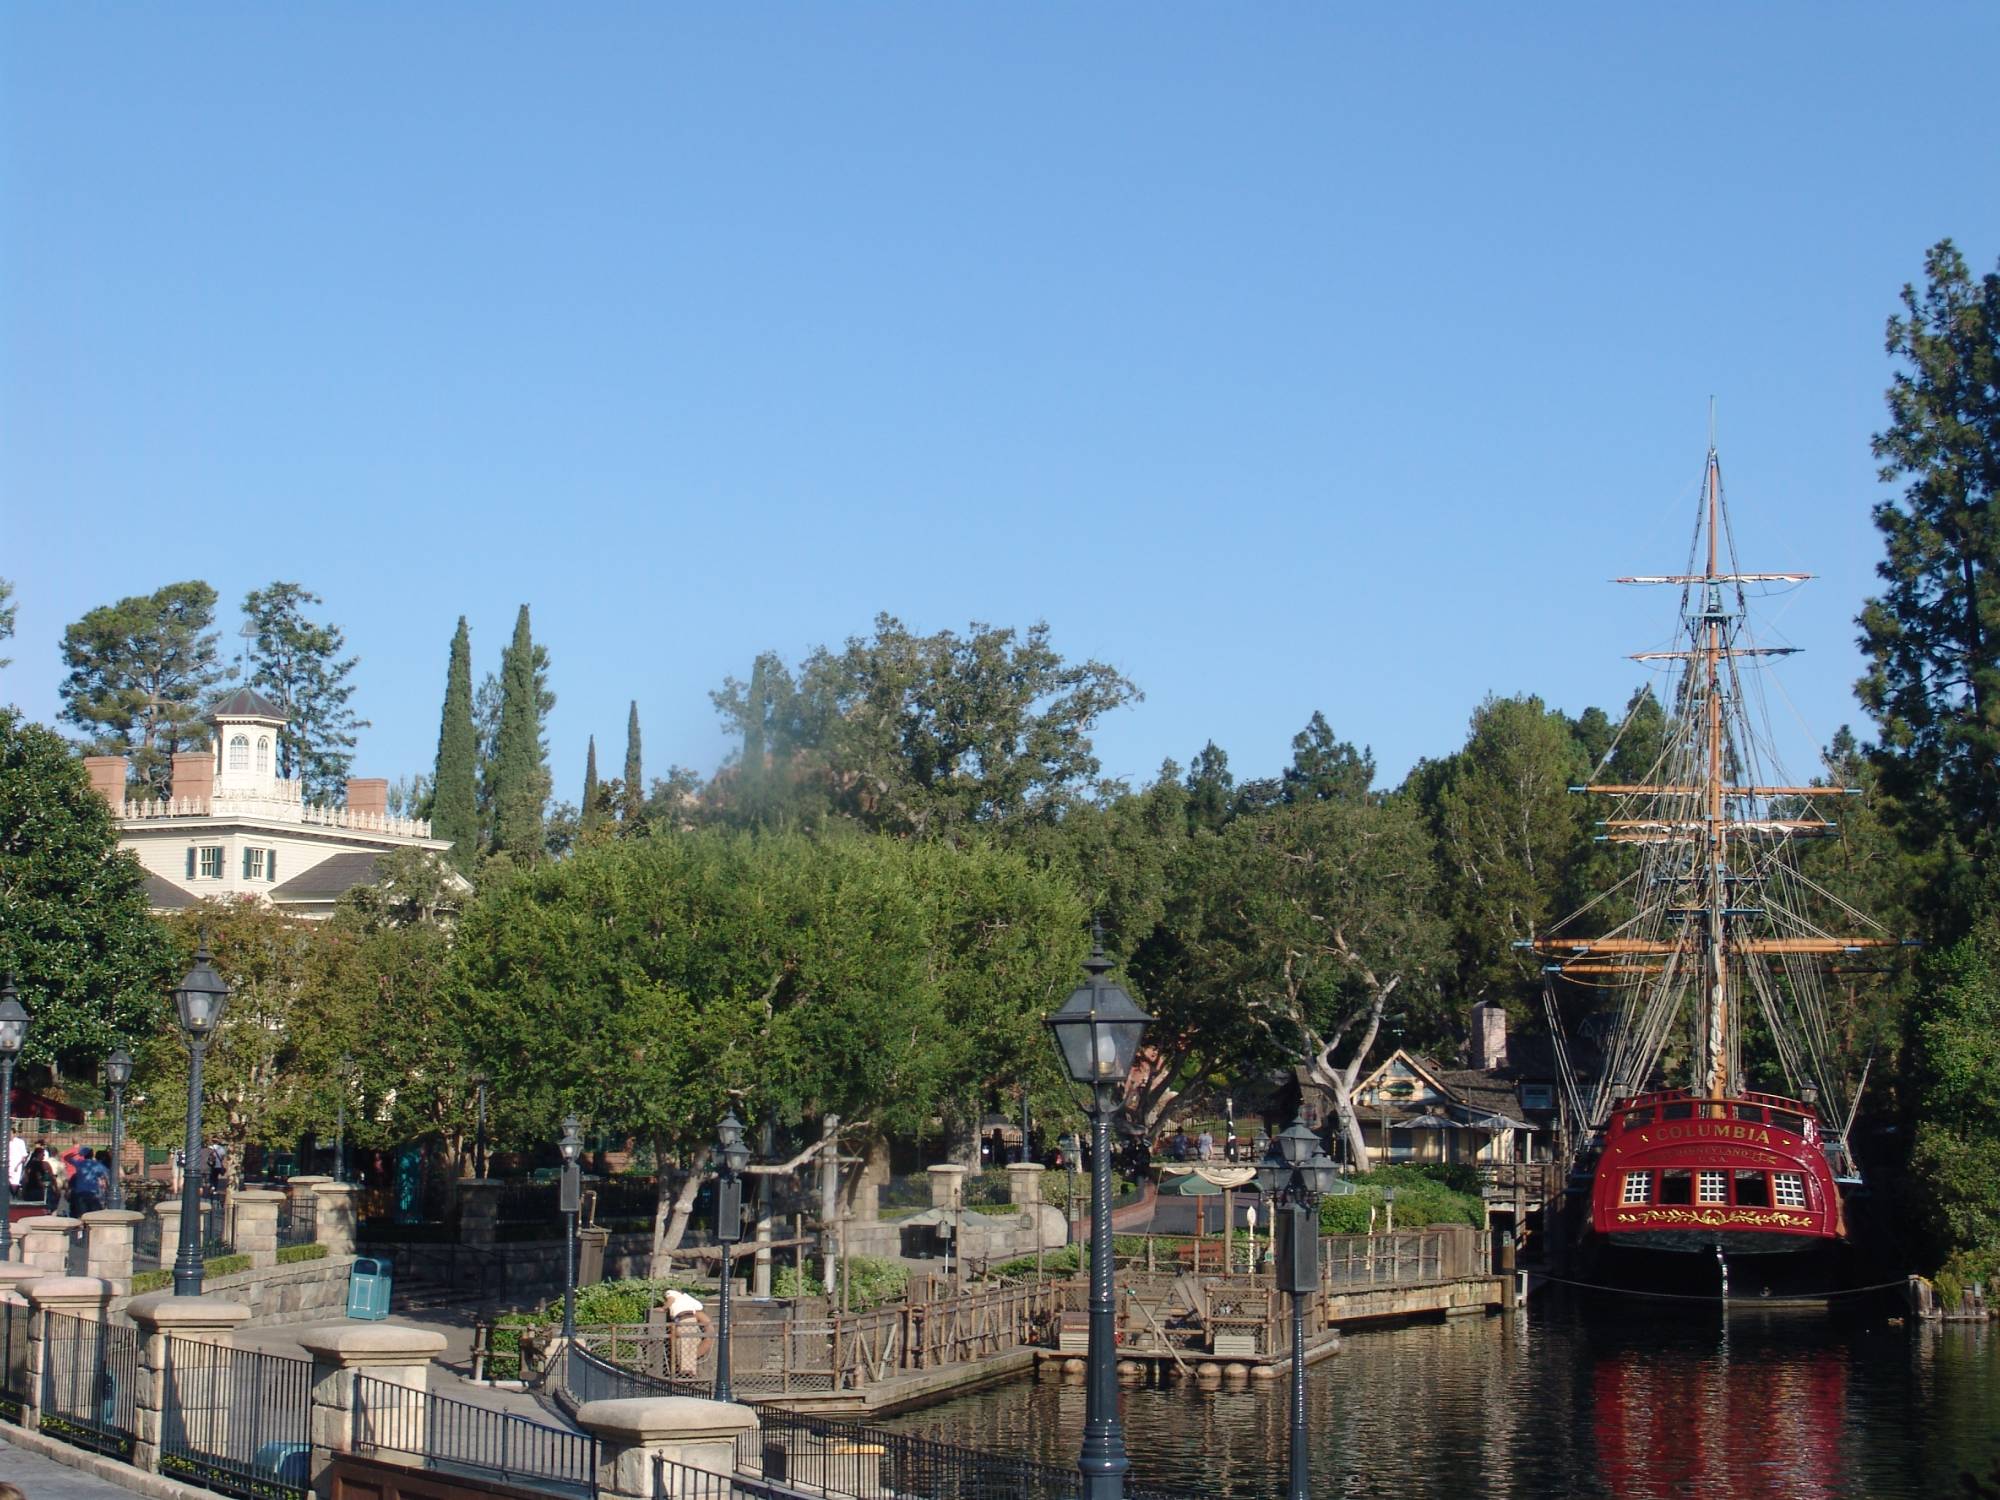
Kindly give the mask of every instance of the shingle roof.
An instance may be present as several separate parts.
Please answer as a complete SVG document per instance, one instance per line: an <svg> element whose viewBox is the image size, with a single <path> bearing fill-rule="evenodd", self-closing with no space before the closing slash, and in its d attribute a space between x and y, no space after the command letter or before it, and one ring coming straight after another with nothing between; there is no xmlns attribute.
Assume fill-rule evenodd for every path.
<svg viewBox="0 0 2000 1500"><path fill-rule="evenodd" d="M252 688L242 686L214 706L209 714L211 718L223 716L261 718L284 722L287 716L280 707Z"/></svg>
<svg viewBox="0 0 2000 1500"><path fill-rule="evenodd" d="M180 910L197 904L199 897L183 887L155 873L148 872L145 885L147 901L154 910Z"/></svg>
<svg viewBox="0 0 2000 1500"><path fill-rule="evenodd" d="M289 901L332 900L356 885L370 884L374 879L379 854L365 851L352 851L335 854L268 891L269 900L279 903Z"/></svg>

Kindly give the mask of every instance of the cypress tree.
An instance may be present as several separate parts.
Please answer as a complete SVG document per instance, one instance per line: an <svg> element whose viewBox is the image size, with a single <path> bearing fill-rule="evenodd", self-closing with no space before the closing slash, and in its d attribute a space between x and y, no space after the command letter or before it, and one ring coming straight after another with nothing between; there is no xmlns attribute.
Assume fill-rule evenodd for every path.
<svg viewBox="0 0 2000 1500"><path fill-rule="evenodd" d="M764 739L768 692L766 658L761 654L754 664L749 692L748 711L745 715L743 745L739 772L742 788L741 801L747 816L753 820L759 819L762 811L761 789L764 781L765 757Z"/></svg>
<svg viewBox="0 0 2000 1500"><path fill-rule="evenodd" d="M624 766L624 797L623 818L629 822L636 822L642 813L644 802L642 774L641 735L636 700L632 700L628 716L628 735Z"/></svg>
<svg viewBox="0 0 2000 1500"><path fill-rule="evenodd" d="M476 734L473 721L473 702L468 625L461 615L450 649L447 681L432 792L431 820L433 836L454 841L448 858L461 871L469 870L477 851L478 819L476 800Z"/></svg>
<svg viewBox="0 0 2000 1500"><path fill-rule="evenodd" d="M512 642L503 654L501 677L502 698L494 768L494 848L523 863L537 859L545 852L543 818L548 782L541 740L541 714L528 605L520 607Z"/></svg>
<svg viewBox="0 0 2000 1500"><path fill-rule="evenodd" d="M588 742L586 769L581 805L580 822L581 833L588 835L601 826L604 817L600 808L600 787L597 772L594 739L594 734Z"/></svg>

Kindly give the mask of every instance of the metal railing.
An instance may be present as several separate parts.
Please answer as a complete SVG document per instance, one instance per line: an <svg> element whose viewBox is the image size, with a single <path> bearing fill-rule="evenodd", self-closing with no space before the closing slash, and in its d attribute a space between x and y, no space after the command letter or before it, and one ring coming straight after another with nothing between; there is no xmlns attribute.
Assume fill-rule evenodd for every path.
<svg viewBox="0 0 2000 1500"><path fill-rule="evenodd" d="M311 1361L179 1339L168 1338L161 1427L160 1471L176 1479L248 1500L303 1500L310 1486Z"/></svg>
<svg viewBox="0 0 2000 1500"><path fill-rule="evenodd" d="M0 1417L17 1424L22 1421L30 1392L28 1385L28 1345L32 1313L14 1299L0 1300Z"/></svg>
<svg viewBox="0 0 2000 1500"><path fill-rule="evenodd" d="M313 1243L317 1240L317 1218L316 1203L297 1201L288 1194L285 1202L280 1207L277 1223L277 1245L281 1248Z"/></svg>
<svg viewBox="0 0 2000 1500"><path fill-rule="evenodd" d="M1434 1230L1414 1230L1374 1235L1322 1237L1321 1244L1321 1286L1328 1291L1362 1286L1403 1285L1444 1280L1452 1273L1446 1255L1445 1234Z"/></svg>
<svg viewBox="0 0 2000 1500"><path fill-rule="evenodd" d="M46 1312L43 1330L42 1430L72 1444L129 1460L135 1433L135 1394L138 1376L136 1333L129 1327Z"/></svg>
<svg viewBox="0 0 2000 1500"><path fill-rule="evenodd" d="M134 1225L133 1261L135 1270L155 1269L162 1264L162 1221L152 1208L148 1208L139 1222Z"/></svg>
<svg viewBox="0 0 2000 1500"><path fill-rule="evenodd" d="M800 1493L742 1475L720 1474L688 1467L656 1456L653 1491L654 1500L792 1500Z"/></svg>
<svg viewBox="0 0 2000 1500"><path fill-rule="evenodd" d="M369 1377L356 1376L354 1403L354 1449L363 1454L389 1453L420 1461L425 1468L471 1476L484 1476L570 1495L596 1495L597 1444L589 1434L551 1426Z"/></svg>

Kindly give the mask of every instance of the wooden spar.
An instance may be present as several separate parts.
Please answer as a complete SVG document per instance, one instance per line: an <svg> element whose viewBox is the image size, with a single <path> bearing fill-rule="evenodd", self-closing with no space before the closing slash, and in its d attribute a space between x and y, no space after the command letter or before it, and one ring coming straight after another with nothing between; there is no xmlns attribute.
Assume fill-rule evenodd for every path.
<svg viewBox="0 0 2000 1500"><path fill-rule="evenodd" d="M1712 571L1701 575L1637 575L1614 578L1615 583L1640 585L1667 584L1768 582L1773 581L1796 582L1811 581L1816 575L1801 573L1721 573Z"/></svg>
<svg viewBox="0 0 2000 1500"><path fill-rule="evenodd" d="M1624 975L1645 975L1663 972L1665 965L1652 963L1625 964L1584 960L1567 962L1555 967L1554 972L1563 976L1604 973Z"/></svg>
<svg viewBox="0 0 2000 1500"><path fill-rule="evenodd" d="M1725 797L1744 797L1765 798L1781 796L1859 796L1862 790L1856 788L1813 786L1738 786L1721 788ZM1569 787L1570 792L1580 794L1627 795L1647 794L1692 796L1705 794L1706 789L1691 785L1587 784Z"/></svg>
<svg viewBox="0 0 2000 1500"><path fill-rule="evenodd" d="M1748 656L1784 656L1798 653L1803 648L1783 647L1724 647L1719 654L1727 657ZM1628 660L1640 661L1705 659L1709 653L1705 650L1691 651L1654 651L1628 654Z"/></svg>
<svg viewBox="0 0 2000 1500"><path fill-rule="evenodd" d="M1726 819L1718 817L1698 819L1640 818L1598 820L1597 826L1615 829L1640 829L1658 831L1682 829L1703 830L1719 823L1729 832L1793 832L1802 830L1819 831L1837 826L1821 820L1781 819Z"/></svg>
<svg viewBox="0 0 2000 1500"><path fill-rule="evenodd" d="M1728 944L1732 952L1765 955L1788 954L1841 954L1868 948L1891 948L1905 945L1897 938L1844 936L1820 938L1735 938ZM1544 938L1528 940L1526 946L1534 951L1553 954L1667 956L1687 950L1687 944L1636 938L1601 937L1568 939Z"/></svg>

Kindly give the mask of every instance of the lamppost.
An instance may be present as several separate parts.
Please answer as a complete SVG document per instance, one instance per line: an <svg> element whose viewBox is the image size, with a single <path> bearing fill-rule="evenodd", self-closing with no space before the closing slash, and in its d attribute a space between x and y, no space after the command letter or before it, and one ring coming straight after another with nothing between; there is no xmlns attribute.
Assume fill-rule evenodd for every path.
<svg viewBox="0 0 2000 1500"><path fill-rule="evenodd" d="M487 1173L487 1092L491 1077L484 1069L473 1072L471 1078L476 1090L475 1178L485 1180Z"/></svg>
<svg viewBox="0 0 2000 1500"><path fill-rule="evenodd" d="M1091 1288L1085 1430L1079 1458L1082 1500L1121 1500L1128 1461L1117 1407L1110 1190L1111 1167L1110 1126L1150 1019L1121 987L1103 978L1112 965L1104 954L1100 930L1084 967L1089 977L1047 1020L1070 1079L1090 1089L1087 1109L1093 1128L1092 1183Z"/></svg>
<svg viewBox="0 0 2000 1500"><path fill-rule="evenodd" d="M134 1064L129 1054L119 1047L106 1058L105 1074L112 1098L111 1171L109 1208L120 1210L125 1207L122 1181L123 1127L123 1104L125 1088L129 1084Z"/></svg>
<svg viewBox="0 0 2000 1500"><path fill-rule="evenodd" d="M175 1009L191 1050L181 1220L173 1276L174 1296L201 1296L203 1280L200 1217L202 1063L205 1050L219 1023L229 992L226 983L212 965L205 939L196 951L195 964L174 992Z"/></svg>
<svg viewBox="0 0 2000 1500"><path fill-rule="evenodd" d="M1318 1202L1333 1185L1337 1170L1312 1128L1297 1120L1276 1136L1255 1170L1260 1190L1276 1199L1272 1226L1275 1242L1275 1271L1278 1287L1291 1296L1292 1380L1290 1426L1290 1500L1310 1500L1305 1398L1305 1299L1318 1290Z"/></svg>
<svg viewBox="0 0 2000 1500"><path fill-rule="evenodd" d="M741 1237L741 1175L751 1156L743 1137L743 1126L731 1107L718 1124L715 1157L718 1169L716 1238L721 1249L721 1275L719 1293L719 1325L713 1399L717 1401L734 1401L731 1380L731 1250Z"/></svg>
<svg viewBox="0 0 2000 1500"><path fill-rule="evenodd" d="M11 975L0 986L0 1153L5 1153L4 1168L0 1168L0 1184L4 1184L5 1211L0 1213L0 1263L11 1259L12 1158L12 1092L14 1068L25 1043L29 1017L18 998Z"/></svg>
<svg viewBox="0 0 2000 1500"><path fill-rule="evenodd" d="M575 1257L578 1212L580 1208L580 1168L578 1164L582 1146L579 1121L574 1113L566 1116L558 1146L563 1165L560 1189L560 1205L565 1217L565 1273L563 1323L562 1331L566 1349L573 1343L575 1335L575 1293L576 1271Z"/></svg>
<svg viewBox="0 0 2000 1500"><path fill-rule="evenodd" d="M346 1133L346 1115L347 1093L353 1060L351 1054L344 1052L338 1060L336 1143L334 1169L335 1182L347 1182Z"/></svg>
<svg viewBox="0 0 2000 1500"><path fill-rule="evenodd" d="M1397 1196L1397 1190L1391 1186L1385 1188L1383 1193L1386 1215L1385 1233L1394 1234L1394 1208Z"/></svg>

